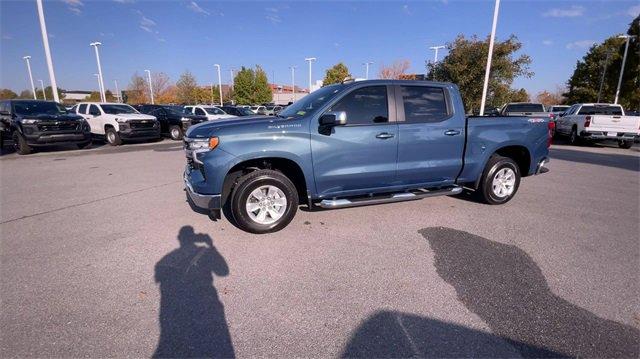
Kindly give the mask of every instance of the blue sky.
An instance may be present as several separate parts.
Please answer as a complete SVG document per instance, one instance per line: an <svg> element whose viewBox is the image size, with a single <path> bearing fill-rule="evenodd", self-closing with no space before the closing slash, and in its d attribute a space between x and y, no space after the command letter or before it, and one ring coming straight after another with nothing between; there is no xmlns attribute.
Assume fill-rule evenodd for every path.
<svg viewBox="0 0 640 359"><path fill-rule="evenodd" d="M380 65L403 59L411 61L411 72L424 73L424 60L433 58L433 52L427 47L452 41L458 34L486 36L490 32L494 1L439 1L349 2L175 1L107 0L98 1L82 0L45 1L44 7L58 86L67 89L97 90L95 57L89 42L102 41L101 58L106 88L114 88L114 78L123 89L135 71L142 75L144 69L167 73L174 82L184 70L190 70L202 85L218 82L213 63L221 63L223 82L229 82L231 67L262 65L272 82L287 83L291 81L289 66L296 65L296 85L308 84L308 67L303 58L313 56L319 58L314 65L314 80L322 78L325 69L339 61L345 62L355 76L364 77L364 61L374 61L370 73L375 76ZM513 85L526 88L532 94L544 89L553 90L570 76L577 60L583 56L590 45L612 35L625 32L634 16L640 13L640 3L635 1L516 1L502 0L497 31L498 40L514 34L523 42L522 51L532 57L531 70L536 74L530 79L518 79ZM19 91L30 87L23 56L31 54L34 77L49 83L35 1L1 1L0 5L0 86Z"/></svg>

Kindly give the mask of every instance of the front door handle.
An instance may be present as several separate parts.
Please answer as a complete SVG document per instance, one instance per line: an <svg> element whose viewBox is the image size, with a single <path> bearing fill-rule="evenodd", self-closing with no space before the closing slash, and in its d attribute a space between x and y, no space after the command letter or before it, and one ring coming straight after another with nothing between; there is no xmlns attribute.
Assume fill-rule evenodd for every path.
<svg viewBox="0 0 640 359"><path fill-rule="evenodd" d="M376 138L381 139L387 139L395 137L393 136L395 135L390 133L384 132L382 133L378 133L380 134L376 135Z"/></svg>
<svg viewBox="0 0 640 359"><path fill-rule="evenodd" d="M458 135L462 132L458 130L448 130L443 133L448 136L453 136Z"/></svg>

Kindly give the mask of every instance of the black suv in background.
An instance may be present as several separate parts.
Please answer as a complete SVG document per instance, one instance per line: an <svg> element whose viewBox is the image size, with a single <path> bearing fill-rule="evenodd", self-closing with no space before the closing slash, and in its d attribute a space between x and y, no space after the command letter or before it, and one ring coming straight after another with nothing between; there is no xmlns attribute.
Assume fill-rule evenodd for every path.
<svg viewBox="0 0 640 359"><path fill-rule="evenodd" d="M243 116L254 116L255 114L249 109L244 107L228 106L217 106L222 110L226 113L226 114L236 116L242 117Z"/></svg>
<svg viewBox="0 0 640 359"><path fill-rule="evenodd" d="M135 106L139 112L155 116L160 123L161 127L161 133L167 135L174 140L180 140L188 128L192 125L207 121L207 117L192 114L185 111L183 106L173 105L144 104Z"/></svg>
<svg viewBox="0 0 640 359"><path fill-rule="evenodd" d="M17 153L22 155L31 153L34 147L61 144L76 144L78 148L86 148L90 146L92 140L90 126L81 116L69 113L62 105L52 101L26 100L5 100L0 102L0 138L8 137L12 139Z"/></svg>

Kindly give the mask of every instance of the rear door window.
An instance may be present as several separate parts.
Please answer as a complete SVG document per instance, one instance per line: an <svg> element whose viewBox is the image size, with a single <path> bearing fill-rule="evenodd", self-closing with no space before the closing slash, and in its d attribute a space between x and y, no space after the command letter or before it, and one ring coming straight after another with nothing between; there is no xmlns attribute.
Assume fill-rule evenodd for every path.
<svg viewBox="0 0 640 359"><path fill-rule="evenodd" d="M80 104L78 108L78 113L82 114L86 114L87 106L87 104Z"/></svg>
<svg viewBox="0 0 640 359"><path fill-rule="evenodd" d="M399 86L404 110L405 122L410 123L419 123L440 122L448 118L450 114L448 110L444 89L438 87L416 86Z"/></svg>
<svg viewBox="0 0 640 359"><path fill-rule="evenodd" d="M196 115L200 115L203 116L207 114L200 108L195 108L195 113Z"/></svg>

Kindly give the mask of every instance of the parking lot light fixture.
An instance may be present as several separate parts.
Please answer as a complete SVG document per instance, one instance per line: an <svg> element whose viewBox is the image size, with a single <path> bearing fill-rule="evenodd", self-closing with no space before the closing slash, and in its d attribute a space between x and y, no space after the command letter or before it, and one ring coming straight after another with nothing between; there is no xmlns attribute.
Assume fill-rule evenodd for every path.
<svg viewBox="0 0 640 359"><path fill-rule="evenodd" d="M47 100L44 86L44 83L42 79L39 80L39 81L41 85L41 89L43 94L43 99L46 101Z"/></svg>
<svg viewBox="0 0 640 359"><path fill-rule="evenodd" d="M374 63L375 62L366 62L362 64L365 65L365 79L369 80L369 69L370 65Z"/></svg>
<svg viewBox="0 0 640 359"><path fill-rule="evenodd" d="M494 14L493 15L492 29L490 37L489 47L484 82L479 115L483 117L484 113L485 105L488 88L488 84L490 72L495 35L497 24L499 10L500 0L495 0Z"/></svg>
<svg viewBox="0 0 640 359"><path fill-rule="evenodd" d="M223 104L222 94L221 79L221 68L219 64L214 64L214 68L215 66L217 69L219 89L219 93L220 99L219 97L220 106L224 105Z"/></svg>
<svg viewBox="0 0 640 359"><path fill-rule="evenodd" d="M151 78L151 74L150 70L147 69L143 70L147 73L148 77L148 81L150 94L151 104L155 104L154 99L152 84Z"/></svg>
<svg viewBox="0 0 640 359"><path fill-rule="evenodd" d="M121 95L119 91L117 80L114 80L115 87L116 93L116 98L119 103L122 103L122 100Z"/></svg>
<svg viewBox="0 0 640 359"><path fill-rule="evenodd" d="M101 42L93 42L89 44L90 46L94 47L95 51L96 58L98 71L100 86L101 90L100 94L102 102L106 102L106 95L104 89L105 88L103 78L99 54L98 46L102 45Z"/></svg>
<svg viewBox="0 0 640 359"><path fill-rule="evenodd" d="M31 86L32 92L34 99L38 99L37 98L35 90L35 87L32 74L30 63L31 56L24 56L23 58L26 62L29 78Z"/></svg>
<svg viewBox="0 0 640 359"><path fill-rule="evenodd" d="M436 46L432 46L428 48L435 51L434 58L434 64L437 63L438 59L438 53L439 49L442 49L446 47L443 45L440 45Z"/></svg>
<svg viewBox="0 0 640 359"><path fill-rule="evenodd" d="M292 77L292 102L295 102L295 68L297 68L297 66L290 66Z"/></svg>
<svg viewBox="0 0 640 359"><path fill-rule="evenodd" d="M55 102L59 102L58 89L54 71L52 59L50 50L48 37L44 15L42 0L36 0L39 19L43 41L43 43L48 70L50 78L50 85L51 83L53 97Z"/></svg>
<svg viewBox="0 0 640 359"><path fill-rule="evenodd" d="M637 37L634 35L620 35L619 38L623 38L626 39L625 49L621 66L621 68L618 82L614 101L614 104L617 104L618 102L621 85L622 80L628 51L630 39Z"/></svg>
<svg viewBox="0 0 640 359"><path fill-rule="evenodd" d="M305 61L308 61L309 65L309 88L308 93L311 93L312 83L312 62L316 61L317 60L315 57L311 57L309 58L305 58Z"/></svg>
<svg viewBox="0 0 640 359"><path fill-rule="evenodd" d="M100 77L99 74L95 73L93 74L97 79L97 80L99 88L100 98L101 102L107 102L102 99L102 94L103 90L102 85L100 81Z"/></svg>

